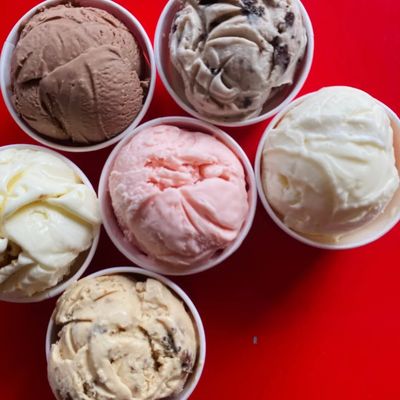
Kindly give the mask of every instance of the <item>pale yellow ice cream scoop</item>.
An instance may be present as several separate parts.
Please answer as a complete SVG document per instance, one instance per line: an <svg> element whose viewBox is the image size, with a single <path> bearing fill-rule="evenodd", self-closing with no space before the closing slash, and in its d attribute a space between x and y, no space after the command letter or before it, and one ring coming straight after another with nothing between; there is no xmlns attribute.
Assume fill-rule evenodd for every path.
<svg viewBox="0 0 400 400"><path fill-rule="evenodd" d="M20 297L30 296L57 285L69 272L78 255L90 247L100 223L99 205L94 190L83 183L75 171L62 160L48 152L22 148L11 148L0 151L0 295Z"/></svg>
<svg viewBox="0 0 400 400"><path fill-rule="evenodd" d="M328 87L310 95L285 114L274 129L267 135L262 158L262 182L264 191L270 204L287 226L302 234L324 237L330 240L338 240L341 235L365 225L382 213L399 186L399 174L396 168L393 143L393 130L387 113L381 104L365 92L349 87Z"/></svg>
<svg viewBox="0 0 400 400"><path fill-rule="evenodd" d="M81 280L69 288L58 301L54 316L54 324L60 329L57 343L53 344L48 361L48 374L50 385L60 399L121 400L150 400L163 399L180 392L193 368L197 355L198 342L193 322L180 300L165 286L159 281L152 279L137 281L122 275L111 275Z"/></svg>

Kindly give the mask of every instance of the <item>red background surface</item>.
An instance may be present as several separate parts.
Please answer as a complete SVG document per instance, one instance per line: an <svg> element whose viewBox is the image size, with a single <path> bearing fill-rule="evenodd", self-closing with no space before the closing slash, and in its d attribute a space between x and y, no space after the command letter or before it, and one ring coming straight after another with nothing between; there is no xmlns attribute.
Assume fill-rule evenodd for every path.
<svg viewBox="0 0 400 400"><path fill-rule="evenodd" d="M399 254L400 224L379 241L359 249L333 252L309 248L288 237L275 226L259 203L254 226L240 250L222 265L204 273L174 280L192 297L203 319L207 338L207 359L203 375L192 400L258 399L281 400L400 399L400 281ZM400 2L396 0L337 0L333 1L303 0L314 26L316 42L314 64L302 94L329 85L344 84L362 88L400 114ZM55 302L51 300L42 303L24 305L0 303L0 400L53 399L47 383L44 344L46 326ZM120 0L121 4L135 14L153 39L156 23L165 1ZM0 42L4 41L15 22L37 2L31 0L4 0L0 27ZM88 273L107 267L129 264L102 231L100 246ZM32 142L15 124L0 101L0 145ZM241 129L226 129L243 147L253 162L258 141L268 121L255 126ZM69 155L97 185L102 166L111 149L85 155ZM174 103L158 80L154 101L146 119L162 116L184 114Z"/></svg>

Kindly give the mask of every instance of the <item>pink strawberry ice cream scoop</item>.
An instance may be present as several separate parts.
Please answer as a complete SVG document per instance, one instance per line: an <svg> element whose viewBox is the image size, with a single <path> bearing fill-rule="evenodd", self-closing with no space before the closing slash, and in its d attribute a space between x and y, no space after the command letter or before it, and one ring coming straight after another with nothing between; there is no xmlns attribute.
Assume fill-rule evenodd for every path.
<svg viewBox="0 0 400 400"><path fill-rule="evenodd" d="M243 224L249 208L244 169L240 161L226 145L211 135L199 132L187 131L174 126L160 125L145 129L133 137L129 143L121 149L115 160L109 179L109 186L113 209L120 226L126 238L151 258L162 263L182 267L191 266L208 260L217 252L227 247L237 236Z"/></svg>

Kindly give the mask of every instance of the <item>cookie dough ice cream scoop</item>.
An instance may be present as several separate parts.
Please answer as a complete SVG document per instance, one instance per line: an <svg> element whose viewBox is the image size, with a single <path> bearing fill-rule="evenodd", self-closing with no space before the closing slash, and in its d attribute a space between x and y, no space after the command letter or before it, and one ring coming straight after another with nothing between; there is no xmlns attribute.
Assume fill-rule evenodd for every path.
<svg viewBox="0 0 400 400"><path fill-rule="evenodd" d="M66 143L79 144L92 144L104 141L123 131L133 120L142 108L143 98L142 66L143 62L141 51L135 39L125 25L106 11L90 7L80 7L67 4L42 8L24 25L12 56L11 65L11 76L14 107L25 122L43 136Z"/></svg>
<svg viewBox="0 0 400 400"><path fill-rule="evenodd" d="M264 192L270 204L287 226L300 233L324 240L337 241L344 234L361 227L372 221L383 212L399 187L399 175L396 165L394 152L393 131L388 114L381 104L365 92L349 87L327 87L307 96L285 114L267 136L263 150L261 175Z"/></svg>
<svg viewBox="0 0 400 400"><path fill-rule="evenodd" d="M196 111L206 117L217 121L232 122L248 119L262 113L263 106L276 92L279 88L292 83L299 63L304 54L307 43L307 36L298 2L294 0L237 0L225 1L211 0L186 0L173 22L170 37L170 57L184 84L186 98Z"/></svg>
<svg viewBox="0 0 400 400"><path fill-rule="evenodd" d="M208 260L235 240L240 231L249 211L249 203L244 169L238 158L229 147L213 136L202 132L190 131L169 125L158 125L143 130L133 136L131 140L121 148L115 158L108 181L113 210L125 238L150 258L164 265L172 266L182 270L199 265Z"/></svg>
<svg viewBox="0 0 400 400"><path fill-rule="evenodd" d="M56 156L48 152L23 148L0 149L0 297L27 297L43 291L56 285L68 274L79 255L91 246L100 224L99 206L94 190L86 185L70 166Z"/></svg>
<svg viewBox="0 0 400 400"><path fill-rule="evenodd" d="M53 318L55 325L59 330L58 339L52 346L48 359L48 377L53 390L58 396L59 400L113 400L153 400L169 398L181 392L196 362L198 341L193 321L181 301L162 283L154 279L138 281L119 274L83 279L68 289L59 300Z"/></svg>

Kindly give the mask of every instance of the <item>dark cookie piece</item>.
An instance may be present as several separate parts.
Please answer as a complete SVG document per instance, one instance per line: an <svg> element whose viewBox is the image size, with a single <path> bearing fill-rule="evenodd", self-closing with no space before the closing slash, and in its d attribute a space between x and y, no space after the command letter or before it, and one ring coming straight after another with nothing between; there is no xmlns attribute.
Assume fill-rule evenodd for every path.
<svg viewBox="0 0 400 400"><path fill-rule="evenodd" d="M285 70L286 70L290 62L290 56L288 50L288 46L286 45L277 45L279 46L275 46L274 55L274 62L275 64L280 66Z"/></svg>
<svg viewBox="0 0 400 400"><path fill-rule="evenodd" d="M263 16L265 12L265 10L263 6L255 6L256 2L256 0L242 0L243 5L242 7L242 11L243 15L255 15L259 17Z"/></svg>
<svg viewBox="0 0 400 400"><path fill-rule="evenodd" d="M188 352L186 351L185 351L181 359L181 363L182 371L186 373L191 373L192 371L193 366L193 362L192 358Z"/></svg>
<svg viewBox="0 0 400 400"><path fill-rule="evenodd" d="M178 347L176 346L174 338L171 333L168 333L167 336L164 336L161 343L165 350L167 354L176 354L181 350L180 347Z"/></svg>
<svg viewBox="0 0 400 400"><path fill-rule="evenodd" d="M83 385L83 390L86 396L90 398L94 397L96 394L95 390L94 389L93 385L89 384L88 382L84 382Z"/></svg>
<svg viewBox="0 0 400 400"><path fill-rule="evenodd" d="M295 16L293 12L288 12L285 16L285 21L288 27L289 25L289 27L293 26L295 18Z"/></svg>
<svg viewBox="0 0 400 400"><path fill-rule="evenodd" d="M279 36L275 36L272 41L271 43L273 46L275 48L280 45L282 40L281 39Z"/></svg>
<svg viewBox="0 0 400 400"><path fill-rule="evenodd" d="M251 106L252 102L252 99L249 97L245 97L243 101L243 108L247 108Z"/></svg>
<svg viewBox="0 0 400 400"><path fill-rule="evenodd" d="M22 249L16 244L10 241L8 241L7 247L5 252L2 254L0 254L0 268L8 265L12 263L12 261L18 259L19 254L22 252Z"/></svg>
<svg viewBox="0 0 400 400"><path fill-rule="evenodd" d="M287 29L293 26L295 20L295 16L293 12L287 12L287 13L284 18L284 22L280 22L278 25L278 32L281 33L285 32Z"/></svg>

